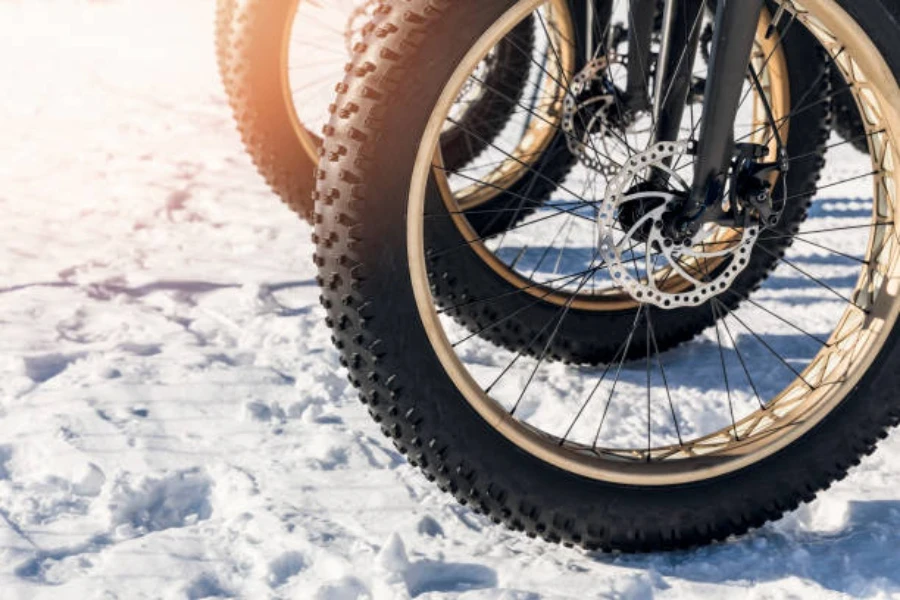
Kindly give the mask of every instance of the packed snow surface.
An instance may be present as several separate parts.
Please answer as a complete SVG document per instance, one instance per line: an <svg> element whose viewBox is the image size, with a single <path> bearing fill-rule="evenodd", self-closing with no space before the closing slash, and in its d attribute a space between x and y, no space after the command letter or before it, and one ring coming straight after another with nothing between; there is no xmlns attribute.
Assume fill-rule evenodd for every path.
<svg viewBox="0 0 900 600"><path fill-rule="evenodd" d="M900 436L892 435L846 479L800 510L745 537L693 551L642 556L601 555L545 544L497 528L435 489L394 450L358 403L332 348L317 300L308 229L266 190L240 146L216 73L212 52L212 0L1 1L0 6L0 498L0 598L291 598L320 600L430 598L486 599L900 597ZM870 196L868 187L831 187L821 211L853 211L854 198ZM860 158L844 148L830 155L834 178Z"/></svg>

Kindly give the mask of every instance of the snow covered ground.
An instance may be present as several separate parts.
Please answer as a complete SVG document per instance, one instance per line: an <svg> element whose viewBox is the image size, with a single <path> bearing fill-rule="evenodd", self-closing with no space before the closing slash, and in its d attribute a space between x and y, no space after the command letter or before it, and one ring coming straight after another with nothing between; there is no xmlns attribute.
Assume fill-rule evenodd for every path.
<svg viewBox="0 0 900 600"><path fill-rule="evenodd" d="M689 552L633 557L594 555L526 539L491 525L425 482L382 437L346 384L317 304L308 228L278 204L257 177L239 144L216 76L212 53L212 0L0 1L0 499L0 599L47 598L450 598L481 599L707 597L900 597L900 435L893 435L849 477L810 505L744 538ZM844 187L828 190L845 198L869 193ZM843 153L834 159L843 165L855 157Z"/></svg>

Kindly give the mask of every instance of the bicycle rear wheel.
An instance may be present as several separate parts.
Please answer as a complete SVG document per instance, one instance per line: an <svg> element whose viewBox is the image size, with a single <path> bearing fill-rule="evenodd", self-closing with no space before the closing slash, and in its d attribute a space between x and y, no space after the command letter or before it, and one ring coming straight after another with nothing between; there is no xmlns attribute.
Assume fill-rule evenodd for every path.
<svg viewBox="0 0 900 600"><path fill-rule="evenodd" d="M310 219L321 132L328 119L335 81L340 79L353 46L359 43L379 3L372 0L336 0L324 3L301 0L218 0L216 54L242 140L261 175L286 204L306 219ZM477 137L455 127L445 130L442 143L449 169L460 170L483 151L487 144L503 130L514 107L521 101L521 93L530 72L534 25L525 21L494 47L479 67L478 77L458 99L457 116L465 129L478 131ZM497 200L496 196L477 202L469 198L470 207ZM483 89L496 90L486 95ZM494 230L503 226L492 223Z"/></svg>

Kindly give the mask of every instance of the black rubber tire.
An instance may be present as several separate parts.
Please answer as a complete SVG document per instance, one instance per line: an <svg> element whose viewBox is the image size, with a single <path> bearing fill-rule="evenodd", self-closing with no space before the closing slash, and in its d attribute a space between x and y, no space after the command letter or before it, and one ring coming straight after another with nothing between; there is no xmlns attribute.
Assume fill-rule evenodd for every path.
<svg viewBox="0 0 900 600"><path fill-rule="evenodd" d="M489 341L517 352L523 350L528 354L566 362L595 365L613 360L634 321L635 310L601 311L569 308L564 320L557 325L562 309L560 305L546 300L546 288L533 287L534 295L516 292L516 287L481 259L447 218L430 218L427 238L434 295L441 306L462 325ZM783 44L788 64L791 97L801 105L811 105L791 120L787 149L789 156L807 157L792 164L784 186L780 181L775 188L782 198L792 198L785 207L780 223L768 239L757 244L747 268L734 282L730 292L721 297L721 301L733 309L764 281L791 242L790 235L804 221L824 160L824 150L829 134L829 108L827 98L830 86L826 62L820 46L807 31L799 31L787 36ZM705 305L661 312L654 320L657 344L663 352L693 338L715 322L713 312ZM630 358L645 356L647 339L642 323L628 349ZM446 210L439 198L431 197L426 211L432 216ZM555 172L549 179L557 181Z"/></svg>
<svg viewBox="0 0 900 600"><path fill-rule="evenodd" d="M243 0L234 4L230 39L217 38L217 47L224 46L229 49L223 77L243 142L255 165L270 187L293 210L309 221L312 215L315 161L308 153L292 127L292 106L273 100L291 96L283 88L281 69L282 32L287 35L286 23L295 18L294 3L288 0ZM502 93L485 95L461 116L461 123L479 133L477 138L452 129L445 133L446 139L442 146L448 168L454 170L462 167L481 153L503 128L520 99L531 66L530 51L534 43L534 24L529 21L512 31L509 37L498 45L496 67L485 74L485 81ZM483 214L495 214L498 208L506 208L512 200L509 195L501 195L477 207ZM475 225L484 222L486 230L477 229L481 235L491 235L505 228L507 220L483 219L476 214ZM551 190L535 190L534 198L544 200Z"/></svg>
<svg viewBox="0 0 900 600"><path fill-rule="evenodd" d="M869 150L865 127L853 94L847 88L847 83L843 81L839 74L832 70L831 76L832 82L832 96L833 129L839 136L850 143L854 148L863 153L868 154Z"/></svg>
<svg viewBox="0 0 900 600"><path fill-rule="evenodd" d="M412 67L408 61L441 52L453 59L512 4L512 0L407 0L383 15L385 35L358 56L358 65L371 60L372 71L347 76L320 167L320 194L314 238L323 306L342 360L370 413L402 453L442 488L497 522L547 540L602 550L647 551L688 547L746 532L793 509L845 475L900 419L900 370L900 325L896 329L856 388L811 430L779 452L728 475L684 485L633 487L584 478L553 466L518 448L476 413L460 393L440 363L420 320L407 264L405 211L417 146L390 134L403 130L422 133L436 99L434 92L398 85L389 74ZM900 49L894 42L900 30L897 16L881 1L839 0L884 53L894 74L900 74ZM448 29L457 43L447 44Z"/></svg>
<svg viewBox="0 0 900 600"><path fill-rule="evenodd" d="M277 33L285 31L285 24L293 15L291 2L283 0L236 0L230 43L231 55L227 65L226 80L230 81L229 98L238 129L245 147L258 170L272 190L293 210L308 221L312 214L311 194L315 187L313 176L314 162L296 134L292 123L293 107L279 100L285 97L283 89L281 67L282 37Z"/></svg>
<svg viewBox="0 0 900 600"><path fill-rule="evenodd" d="M234 10L236 0L217 0L214 27L216 62L219 75L226 93L230 95L231 87L229 66L231 58L231 34Z"/></svg>

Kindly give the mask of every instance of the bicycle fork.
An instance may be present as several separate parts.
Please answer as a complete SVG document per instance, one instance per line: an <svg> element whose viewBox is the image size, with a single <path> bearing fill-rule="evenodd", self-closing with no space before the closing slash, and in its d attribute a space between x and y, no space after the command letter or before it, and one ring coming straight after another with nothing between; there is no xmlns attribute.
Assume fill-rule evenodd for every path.
<svg viewBox="0 0 900 600"><path fill-rule="evenodd" d="M693 83L693 71L699 44L703 14L707 6L716 8L708 71L704 91L701 117L698 124L699 134L695 148L693 187L682 208L682 220L692 229L698 228L707 209L720 204L735 151L733 130L758 23L766 0L666 0L662 20L661 36L652 97L649 92L651 47L658 0L628 0L628 75L625 99L629 112L650 111L653 117L653 142L677 141L681 133L681 124ZM598 52L597 45L606 42L598 40L597 31L604 31L611 19L610 8L601 9L595 0L577 3L576 18L585 18L588 55Z"/></svg>

